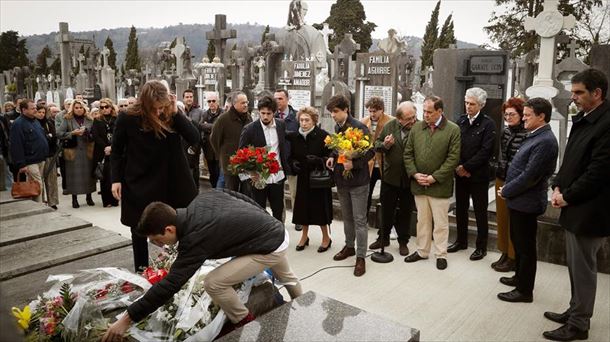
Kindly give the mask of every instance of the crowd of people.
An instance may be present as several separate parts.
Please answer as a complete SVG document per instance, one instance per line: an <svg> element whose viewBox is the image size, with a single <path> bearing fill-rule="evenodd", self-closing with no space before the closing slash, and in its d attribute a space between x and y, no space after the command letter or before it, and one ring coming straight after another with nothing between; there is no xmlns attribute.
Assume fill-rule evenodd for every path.
<svg viewBox="0 0 610 342"><path fill-rule="evenodd" d="M211 188L223 188L244 194L263 209L269 204L274 219L285 224L284 188L287 183L293 210L292 224L302 235L293 248L302 253L310 244L311 226L320 226L322 240L316 252L323 253L332 248L331 226L333 219L332 184L320 186L311 175L329 174L337 190L346 241L332 259L339 261L355 256L354 276L364 276L366 252L390 246L390 230L396 230L399 253L408 264L434 256L439 271L448 268L448 254L468 248L469 209L472 203L477 228L474 252L469 257L472 262L486 258L488 246L488 190L495 180L499 259L490 265L496 272L516 272L510 277L501 277L498 281L515 289L497 294L499 299L508 302L533 302L537 259L537 217L547 211L549 184L553 191L550 204L561 209L560 224L565 228L572 297L569 308L563 313L545 312L545 318L564 324L559 329L543 333L546 338L565 340L586 337L594 304L596 284L596 255L605 237L610 235L610 216L601 206L610 189L605 179L610 169L610 106L606 98L608 83L605 74L591 68L572 77L572 99L581 112L576 114L562 165L555 177L559 147L550 125L553 104L542 98L509 98L501 107L504 125L499 132L497 124L480 110L486 106L487 92L476 87L465 90L465 113L453 122L444 111L443 99L431 95L423 101L423 120L417 120L417 106L409 100L398 104L396 113L387 114L382 98L372 97L364 104L369 115L358 121L354 116L348 99L340 94L331 97L325 107L336 124L332 133L320 128L320 112L311 106L296 110L289 105L289 93L284 89L262 94L257 100L258 119L252 120L249 96L239 91L230 94L222 108L217 92L206 93L207 110L195 104L193 90L185 90L180 103L162 82L148 81L135 101L120 100L116 107L107 97L89 106L82 99L66 100L62 111L57 105L26 99L6 103L1 120L2 159L6 167L5 186L24 172L40 183L43 190L37 199L56 209L58 204L57 167L61 169L63 193L72 195L72 207L79 208L78 195L86 195L86 203L92 206L98 178L104 207L121 205L121 222L131 228L136 270L148 265L147 239L137 232L145 208L153 202L162 202L172 208L186 208L199 193L200 162L207 164ZM255 173L235 175L230 172L229 157L245 146L265 147L276 154L281 171L268 177L264 190L250 185L261 176ZM338 162L338 151L327 148L325 141L329 134L345 132L349 127L370 135L372 149ZM369 246L367 216L371 206L371 195L380 180L381 225L376 238ZM450 245L448 212L454 199L458 237ZM409 252L412 215L416 215L415 251ZM232 320L237 323L248 313L242 312Z"/></svg>

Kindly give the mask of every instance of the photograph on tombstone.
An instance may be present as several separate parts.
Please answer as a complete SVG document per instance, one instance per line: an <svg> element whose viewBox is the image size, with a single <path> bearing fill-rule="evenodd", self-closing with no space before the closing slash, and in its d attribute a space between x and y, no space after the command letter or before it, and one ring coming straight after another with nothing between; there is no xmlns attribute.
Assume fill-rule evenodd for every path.
<svg viewBox="0 0 610 342"><path fill-rule="evenodd" d="M0 1L0 310L0 340L148 341L239 340L503 341L572 340L610 341L610 222L599 206L609 187L598 178L606 168L608 94L606 85L610 70L610 0L453 0L449 1L341 0L207 1L167 2L114 1L109 11L102 2L20 1ZM534 170L525 161L540 152L543 143L557 147L557 158ZM12 191L29 181L41 186L40 197L13 198ZM301 200L324 191L324 201L304 205ZM162 210L142 224L147 204ZM518 193L513 187L529 176L524 187L534 192ZM553 157L554 150L533 159ZM32 20L23 20L24 6ZM83 193L88 206L78 202Z"/></svg>

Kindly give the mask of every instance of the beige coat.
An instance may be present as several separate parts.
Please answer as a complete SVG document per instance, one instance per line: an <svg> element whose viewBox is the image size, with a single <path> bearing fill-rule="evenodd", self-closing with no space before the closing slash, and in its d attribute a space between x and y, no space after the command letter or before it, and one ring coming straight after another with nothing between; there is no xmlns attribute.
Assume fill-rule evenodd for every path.
<svg viewBox="0 0 610 342"><path fill-rule="evenodd" d="M379 119L375 132L371 138L371 142L374 144L378 137L381 133L386 123L393 119L391 116L384 113ZM374 157L369 162L369 172L371 175L376 161L382 171L383 169L383 153L376 152ZM372 132L371 126L371 120L369 115L361 120L362 123L367 126L368 130Z"/></svg>

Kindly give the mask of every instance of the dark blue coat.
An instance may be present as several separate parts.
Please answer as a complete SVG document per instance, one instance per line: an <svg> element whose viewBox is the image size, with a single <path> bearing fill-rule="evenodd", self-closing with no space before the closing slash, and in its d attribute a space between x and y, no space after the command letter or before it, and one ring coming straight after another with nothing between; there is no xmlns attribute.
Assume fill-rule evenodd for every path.
<svg viewBox="0 0 610 342"><path fill-rule="evenodd" d="M289 132L297 132L299 128L299 123L297 119L297 112L292 106L288 105L288 112L285 116L283 120L286 126L286 131ZM280 119L279 116L279 112L278 110L275 114L275 119Z"/></svg>
<svg viewBox="0 0 610 342"><path fill-rule="evenodd" d="M514 157L508 169L505 184L502 190L502 196L506 198L508 208L522 212L540 215L546 211L548 199L548 180L555 170L558 156L558 144L549 124L548 124L528 135Z"/></svg>
<svg viewBox="0 0 610 342"><path fill-rule="evenodd" d="M43 129L37 119L31 119L21 115L12 123L10 130L10 149L13 165L18 169L28 165L39 163L45 160L49 154L49 146Z"/></svg>
<svg viewBox="0 0 610 342"><path fill-rule="evenodd" d="M258 147L264 147L267 145L261 121L257 120L248 124L243 129L239 141L239 149L249 146ZM275 120L276 130L278 137L278 147L281 167L285 175L290 174L290 169L288 161L289 153L289 145L286 139L286 131L284 122L281 120Z"/></svg>
<svg viewBox="0 0 610 342"><path fill-rule="evenodd" d="M496 128L494 122L484 114L480 113L471 125L467 114L462 115L456 122L460 128L461 134L461 140L460 159L459 164L463 166L471 175L467 180L471 182L489 182L489 161L493 156L496 137Z"/></svg>

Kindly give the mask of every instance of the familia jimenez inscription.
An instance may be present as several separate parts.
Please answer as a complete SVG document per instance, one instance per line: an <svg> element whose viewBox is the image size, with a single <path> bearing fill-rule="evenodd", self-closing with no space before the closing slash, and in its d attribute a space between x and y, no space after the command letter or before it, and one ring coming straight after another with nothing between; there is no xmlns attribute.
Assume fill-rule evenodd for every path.
<svg viewBox="0 0 610 342"><path fill-rule="evenodd" d="M284 86L288 92L291 104L295 110L308 106L310 106L314 103L315 87L315 64L309 61L282 61L282 76L278 84Z"/></svg>

